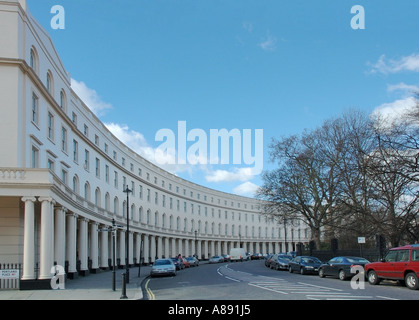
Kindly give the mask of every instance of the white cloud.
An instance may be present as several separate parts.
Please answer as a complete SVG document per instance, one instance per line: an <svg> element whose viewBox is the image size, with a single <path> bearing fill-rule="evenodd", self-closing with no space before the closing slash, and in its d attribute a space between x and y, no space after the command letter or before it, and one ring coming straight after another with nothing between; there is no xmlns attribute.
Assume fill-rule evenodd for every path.
<svg viewBox="0 0 419 320"><path fill-rule="evenodd" d="M149 146L143 134L136 131L132 130L126 125L122 125L114 123L105 123L105 126L122 142L138 154L150 161L154 162L155 158L155 153L153 147Z"/></svg>
<svg viewBox="0 0 419 320"><path fill-rule="evenodd" d="M419 54L411 54L413 55L403 57L398 60L386 59L385 55L380 56L379 60L374 64L369 64L371 67L371 73L380 73L384 74L395 73L406 71L419 72Z"/></svg>
<svg viewBox="0 0 419 320"><path fill-rule="evenodd" d="M375 117L380 117L384 120L384 124L386 123L390 125L393 123L397 123L397 121L402 120L407 113L411 112L416 105L416 101L414 97L406 97L408 98L400 99L390 103L386 103L379 106L373 111L372 116Z"/></svg>
<svg viewBox="0 0 419 320"><path fill-rule="evenodd" d="M235 188L233 190L234 193L239 195L246 196L254 196L259 186L253 183L248 181L241 184Z"/></svg>
<svg viewBox="0 0 419 320"><path fill-rule="evenodd" d="M80 82L74 79L71 79L71 86L74 91L79 97L89 108L96 116L100 116L104 114L108 110L114 108L111 104L104 102L95 90L89 88L84 82Z"/></svg>
<svg viewBox="0 0 419 320"><path fill-rule="evenodd" d="M253 168L234 168L233 171L222 170L218 170L212 171L207 174L205 178L208 182L222 182L243 181L241 182L247 181L253 179L256 174L255 173L255 169Z"/></svg>
<svg viewBox="0 0 419 320"><path fill-rule="evenodd" d="M387 87L387 91L390 92L401 92L405 95L410 95L414 93L419 92L419 86L412 85L408 85L403 82L395 85L388 85Z"/></svg>
<svg viewBox="0 0 419 320"><path fill-rule="evenodd" d="M267 36L262 39L262 42L261 42L257 45L260 46L263 50L268 51L273 51L276 49L277 39L277 38L273 36L268 32Z"/></svg>
<svg viewBox="0 0 419 320"><path fill-rule="evenodd" d="M173 174L176 174L182 172L187 172L191 175L195 168L200 168L200 166L187 164L177 164L176 159L176 150L171 150L167 153L163 153L161 149L150 146L143 134L134 130L130 129L128 125L122 125L114 123L104 123L108 130L118 138L123 143L135 152L147 160L159 167Z"/></svg>

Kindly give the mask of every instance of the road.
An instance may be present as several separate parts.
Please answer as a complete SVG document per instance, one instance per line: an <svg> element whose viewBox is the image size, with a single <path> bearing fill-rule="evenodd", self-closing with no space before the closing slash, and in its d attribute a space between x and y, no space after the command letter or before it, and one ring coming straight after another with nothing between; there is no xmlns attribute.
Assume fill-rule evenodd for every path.
<svg viewBox="0 0 419 320"><path fill-rule="evenodd" d="M413 291L390 281L375 286L365 283L365 289L352 289L350 281L343 281L333 278L321 278L316 275L303 275L281 271L272 270L266 267L263 260L254 261L216 264L204 264L194 268L189 268L178 272L176 277L163 277L146 279L144 283L144 291L150 300L419 300L419 290Z"/></svg>

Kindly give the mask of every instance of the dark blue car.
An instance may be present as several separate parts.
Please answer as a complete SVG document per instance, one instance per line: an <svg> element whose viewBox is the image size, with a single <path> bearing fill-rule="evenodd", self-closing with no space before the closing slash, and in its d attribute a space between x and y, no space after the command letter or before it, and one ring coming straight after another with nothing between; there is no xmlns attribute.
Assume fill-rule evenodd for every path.
<svg viewBox="0 0 419 320"><path fill-rule="evenodd" d="M311 256L297 256L288 263L288 269L290 273L295 272L293 271L299 272L302 274L307 274L312 273L317 274L320 266L322 263L318 258Z"/></svg>

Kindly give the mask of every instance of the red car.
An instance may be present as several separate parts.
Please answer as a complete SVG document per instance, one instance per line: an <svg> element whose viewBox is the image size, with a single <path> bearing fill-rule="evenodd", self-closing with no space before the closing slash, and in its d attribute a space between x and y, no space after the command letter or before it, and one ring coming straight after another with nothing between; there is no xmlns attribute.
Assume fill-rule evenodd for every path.
<svg viewBox="0 0 419 320"><path fill-rule="evenodd" d="M365 271L369 283L373 285L379 284L381 280L385 279L403 281L408 288L414 290L419 289L419 283L418 279L419 275L419 244L414 244L393 248L387 253L386 257L379 262L370 263L365 266Z"/></svg>

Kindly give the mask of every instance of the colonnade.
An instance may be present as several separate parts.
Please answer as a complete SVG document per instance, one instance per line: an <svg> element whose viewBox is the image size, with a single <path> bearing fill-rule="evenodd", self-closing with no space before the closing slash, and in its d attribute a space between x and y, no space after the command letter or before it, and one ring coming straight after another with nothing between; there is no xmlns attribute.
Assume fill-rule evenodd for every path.
<svg viewBox="0 0 419 320"><path fill-rule="evenodd" d="M156 259L166 257L197 255L201 259L207 259L213 255L229 254L231 248L240 246L247 252L257 252L264 253L283 252L288 249L286 243L261 238L256 241L244 239L229 239L225 237L209 237L178 235L138 228L131 226L127 240L126 235L126 229L123 224L115 231L115 235L109 232L112 223L102 218L75 213L55 201L50 197L25 197L21 199L24 204L24 231L23 254L23 267L22 280L47 279L52 279L51 268L55 265L62 265L70 278L74 275L85 275L100 269L107 269L113 266L113 236L115 236L115 254L116 258L115 265L119 267L126 267L126 242L129 241L129 266L135 265L141 262L146 263L152 263Z"/></svg>

